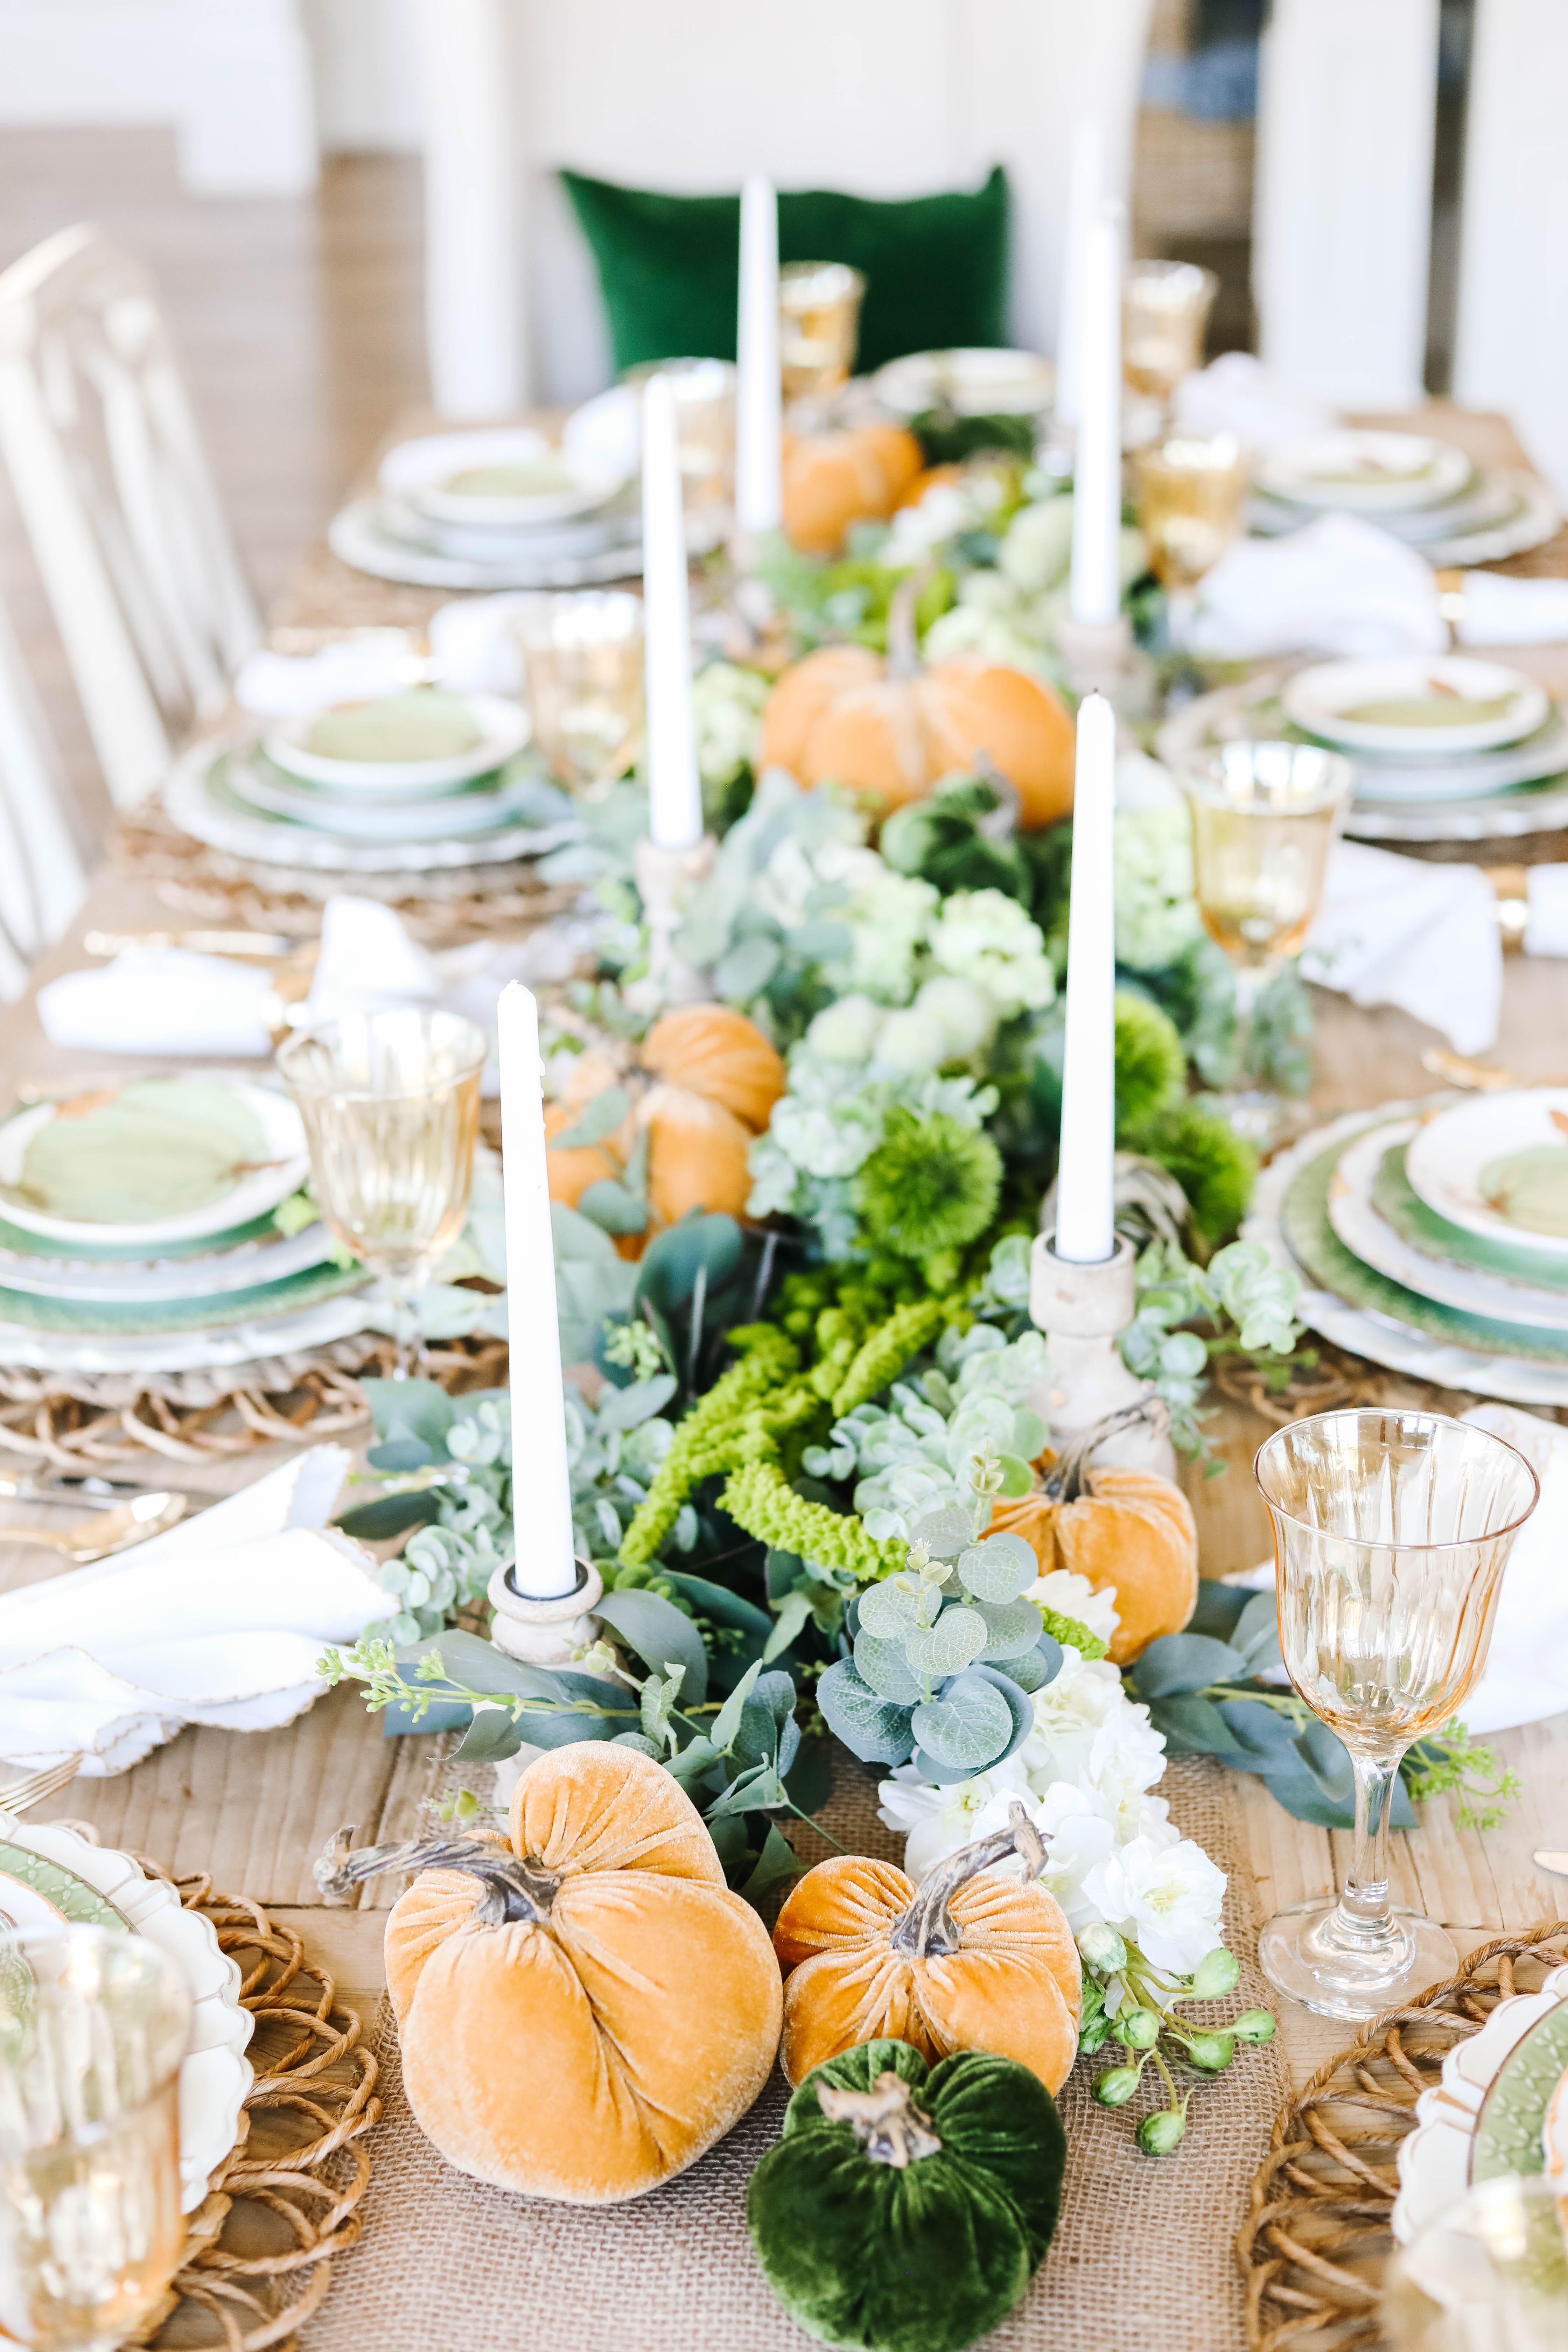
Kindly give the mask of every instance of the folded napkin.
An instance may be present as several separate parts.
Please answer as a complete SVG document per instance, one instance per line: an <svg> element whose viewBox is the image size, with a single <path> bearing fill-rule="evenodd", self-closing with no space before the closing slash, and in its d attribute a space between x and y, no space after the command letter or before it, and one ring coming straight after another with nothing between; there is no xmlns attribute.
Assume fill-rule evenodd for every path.
<svg viewBox="0 0 1568 2352"><path fill-rule="evenodd" d="M1568 640L1568 579L1523 579L1476 570L1461 575L1459 614L1456 633L1459 644L1474 647L1521 646Z"/></svg>
<svg viewBox="0 0 1568 2352"><path fill-rule="evenodd" d="M1331 853L1321 906L1302 953L1300 968L1305 979L1347 994L1362 1007L1392 1003L1442 1033L1458 1053L1472 1055L1487 1050L1496 1040L1501 1010L1502 950L1493 887L1480 868L1405 858L1360 843L1341 840Z"/></svg>
<svg viewBox="0 0 1568 2352"><path fill-rule="evenodd" d="M1176 388L1173 421L1184 432L1204 436L1231 434L1252 450L1266 450L1327 431L1337 422L1333 412L1313 396L1288 384L1248 353L1224 353L1207 367L1186 377Z"/></svg>
<svg viewBox="0 0 1568 2352"><path fill-rule="evenodd" d="M323 1643L351 1643L399 1604L375 1583L374 1557L327 1525L353 1459L345 1449L326 1444L310 1450L189 1521L116 1558L0 1595L0 1751L8 1762L31 1770L81 1753L83 1774L99 1776L124 1771L191 1722L237 1729L268 1729L294 1719L324 1687L315 1669Z"/></svg>
<svg viewBox="0 0 1568 2352"><path fill-rule="evenodd" d="M450 691L517 696L522 689L524 669L511 626L519 608L531 600L531 592L510 591L488 596L457 599L437 609L428 624L429 658L419 656L407 631L372 629L305 656L289 656L264 649L250 656L236 676L234 693L240 706L259 715L279 717L311 711L337 702L392 694L418 683L434 683Z"/></svg>
<svg viewBox="0 0 1568 2352"><path fill-rule="evenodd" d="M1375 526L1355 516L1328 513L1285 539L1241 539L1204 579L1184 630L1186 649L1212 659L1260 659L1294 651L1366 657L1447 651L1450 633L1439 609L1436 576L1421 554Z"/></svg>

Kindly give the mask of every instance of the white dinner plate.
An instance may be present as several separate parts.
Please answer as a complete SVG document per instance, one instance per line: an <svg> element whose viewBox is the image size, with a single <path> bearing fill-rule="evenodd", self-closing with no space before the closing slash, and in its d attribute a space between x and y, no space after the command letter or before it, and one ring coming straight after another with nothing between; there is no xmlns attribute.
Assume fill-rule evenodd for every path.
<svg viewBox="0 0 1568 2352"><path fill-rule="evenodd" d="M1256 480L1268 494L1298 506L1372 513L1434 506L1454 498L1471 481L1471 460L1460 450L1431 437L1384 431L1342 430L1289 444L1266 454L1258 466Z"/></svg>
<svg viewBox="0 0 1568 2352"><path fill-rule="evenodd" d="M243 1080L213 1080L195 1076L129 1082L124 1088L104 1090L110 1095L157 1087L162 1095L189 1087L193 1097L223 1093L235 1097L259 1129L260 1142L255 1161L235 1169L222 1190L198 1206L160 1218L110 1222L66 1216L38 1207L16 1193L29 1145L55 1122L89 1117L90 1096L30 1105L0 1124L0 1207L11 1223L46 1238L68 1244L113 1244L149 1249L214 1234L271 1212L302 1183L310 1167L302 1125L293 1103L282 1092Z"/></svg>
<svg viewBox="0 0 1568 2352"><path fill-rule="evenodd" d="M589 553L538 552L530 548L487 557L445 552L434 543L416 542L386 526L382 496L353 500L333 517L327 532L330 548L345 564L368 575L408 584L457 591L499 591L508 589L566 589L605 584L639 576L642 570L640 529L636 529ZM687 541L693 553L703 552L718 542L718 527L700 539L689 523Z"/></svg>
<svg viewBox="0 0 1568 2352"><path fill-rule="evenodd" d="M1568 2185L1568 2070L1564 2070L1550 2100L1542 2128L1542 2148L1546 2178L1563 2185Z"/></svg>
<svg viewBox="0 0 1568 2352"><path fill-rule="evenodd" d="M1444 2060L1440 2084L1421 2094L1416 2103L1417 2126L1399 2143L1396 2160L1400 2187L1389 2225L1397 2242L1408 2245L1463 2198L1471 2181L1478 2126L1500 2069L1529 2034L1568 1998L1568 1967L1552 1970L1537 1991L1516 1994L1498 2003L1479 2031L1454 2047Z"/></svg>
<svg viewBox="0 0 1568 2352"><path fill-rule="evenodd" d="M604 505L624 488L631 469L605 463L571 448L554 449L542 433L525 427L500 427L425 436L396 445L383 460L377 477L385 490L402 495L431 517L465 525L514 527L552 522L587 513Z"/></svg>
<svg viewBox="0 0 1568 2352"><path fill-rule="evenodd" d="M1521 1223L1499 1206L1499 1163L1526 1151L1562 1152L1563 1182L1568 1192L1568 1088L1537 1087L1487 1095L1449 1107L1424 1121L1406 1152L1406 1174L1411 1186L1434 1212L1468 1231L1559 1261L1568 1255L1568 1232L1555 1234ZM1554 1173L1554 1162L1542 1163Z"/></svg>
<svg viewBox="0 0 1568 2352"><path fill-rule="evenodd" d="M1419 1121L1404 1118L1373 1129L1348 1148L1338 1161L1329 1189L1328 1212L1333 1231L1360 1261L1420 1296L1485 1319L1559 1330L1568 1329L1568 1292L1535 1289L1456 1262L1436 1258L1406 1241L1379 1215L1372 1201L1372 1188L1385 1154L1418 1133Z"/></svg>
<svg viewBox="0 0 1568 2352"><path fill-rule="evenodd" d="M327 710L293 714L278 721L268 732L264 746L268 758L288 772L340 793L416 793L463 783L499 770L522 748L530 733L528 716L519 703L487 694L453 695L425 689L413 689ZM437 726L446 722L472 738L461 747L432 757L395 753L378 758L335 755L314 747L313 740L326 722L366 723L391 740L406 723L411 742L416 741L421 719L426 712Z"/></svg>
<svg viewBox="0 0 1568 2352"><path fill-rule="evenodd" d="M254 1241L217 1255L184 1258L154 1265L43 1259L0 1249L0 1288L58 1299L119 1305L162 1303L184 1297L210 1297L281 1279L325 1263L332 1245L324 1227L317 1222L300 1234L268 1244Z"/></svg>
<svg viewBox="0 0 1568 2352"><path fill-rule="evenodd" d="M301 785L297 786L262 760L235 760L226 772L229 789L251 808L341 840L414 844L489 831L513 821L529 806L534 786L531 778L453 793L437 800L398 798L386 804L369 800L349 803Z"/></svg>
<svg viewBox="0 0 1568 2352"><path fill-rule="evenodd" d="M1437 762L1449 757L1517 744L1542 726L1551 709L1547 694L1537 682L1500 664L1466 657L1438 656L1428 659L1344 660L1311 666L1289 678L1281 700L1295 725L1340 747Z"/></svg>
<svg viewBox="0 0 1568 2352"><path fill-rule="evenodd" d="M231 1370L291 1358L386 1325L389 1303L374 1285L292 1313L212 1328L140 1336L81 1335L47 1331L16 1323L0 1323L0 1366L30 1372L136 1375Z"/></svg>
<svg viewBox="0 0 1568 2352"><path fill-rule="evenodd" d="M1051 404L1056 373L1049 362L1030 352L1005 348L970 347L909 354L888 362L874 373L870 383L883 405L904 418L943 408L963 416L1041 415Z"/></svg>

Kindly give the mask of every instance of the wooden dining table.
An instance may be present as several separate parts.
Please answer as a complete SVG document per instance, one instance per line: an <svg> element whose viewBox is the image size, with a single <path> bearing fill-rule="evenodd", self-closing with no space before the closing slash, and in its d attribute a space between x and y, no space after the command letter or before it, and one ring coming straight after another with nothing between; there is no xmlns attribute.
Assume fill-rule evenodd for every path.
<svg viewBox="0 0 1568 2352"><path fill-rule="evenodd" d="M380 1938L396 1882L372 1881L343 1906L326 1905L312 1878L312 1864L340 1825L356 1824L356 1843L411 1838L428 1825L426 1801L457 1777L482 1789L489 1767L452 1768L447 1737L387 1737L352 1686L336 1687L287 1727L258 1734L188 1727L129 1771L109 1778L81 1778L33 1815L86 1822L102 1842L153 1857L174 1874L206 1872L220 1890L251 1895L296 1927L350 1998L371 2002L384 1981ZM1568 1881L1534 1864L1536 1849L1568 1847L1568 1714L1501 1735L1493 1744L1524 1786L1504 1825L1485 1834L1457 1827L1455 1801L1442 1796L1421 1808L1420 1825L1390 1840L1394 1895L1445 1922L1463 1953L1503 1931L1568 1915ZM1434 1090L1421 1057L1436 1035L1398 1010L1363 1011L1340 995L1315 990L1313 1113L1322 1118ZM1184 1475L1200 1527L1202 1573L1217 1578L1254 1565L1270 1553L1268 1521L1251 1476L1252 1455L1272 1424L1247 1404L1222 1398L1208 1426L1223 1474L1191 1467ZM1265 1913L1344 1882L1352 1841L1288 1816L1258 1779L1236 1773L1228 1783ZM272 619L279 641L296 648L322 625L422 625L441 596L369 580L344 568L322 544L311 549ZM1510 955L1494 1061L1530 1080L1568 1072L1568 963ZM182 919L152 887L110 861L96 874L75 926L39 962L37 983L82 964L86 932L166 929ZM31 995L0 1013L0 1064L9 1093L29 1085L59 1091L103 1076L105 1056L58 1049L43 1037ZM281 1454L274 1444L219 1461L180 1464L149 1452L116 1466L115 1475L187 1487L199 1502L257 1476ZM1506 421L1432 404L1412 420L1494 465L1525 462ZM1281 2040L1298 2082L1349 2038L1345 2028L1282 2003ZM1441 848L1487 866L1568 858L1568 833ZM67 1570L45 1552L4 1544L4 1520L19 1507L0 1505L0 1591ZM1568 695L1568 644L1505 655L1558 693ZM1568 532L1504 569L1568 577ZM151 1058L116 1065L115 1076L171 1066ZM1447 1410L1474 1401L1445 1396Z"/></svg>

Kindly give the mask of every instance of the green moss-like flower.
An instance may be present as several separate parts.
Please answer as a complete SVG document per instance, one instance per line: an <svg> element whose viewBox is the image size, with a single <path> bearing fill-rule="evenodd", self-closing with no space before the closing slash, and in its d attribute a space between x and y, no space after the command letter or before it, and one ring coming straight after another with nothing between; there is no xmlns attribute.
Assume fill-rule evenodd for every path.
<svg viewBox="0 0 1568 2352"><path fill-rule="evenodd" d="M1196 1101L1187 1099L1160 1111L1145 1124L1122 1139L1128 1145L1165 1166L1181 1185L1189 1203L1194 1225L1206 1242L1216 1244L1233 1234L1247 1207L1257 1172L1257 1151L1221 1118Z"/></svg>
<svg viewBox="0 0 1568 2352"><path fill-rule="evenodd" d="M860 1170L856 1198L865 1227L872 1242L906 1258L924 1260L964 1246L982 1233L995 1215L1003 1172L1001 1156L989 1137L966 1128L946 1112L933 1112L922 1118L903 1108L888 1114L883 1139Z"/></svg>
<svg viewBox="0 0 1568 2352"><path fill-rule="evenodd" d="M751 1535L773 1548L854 1573L861 1582L890 1574L905 1564L909 1549L907 1539L877 1540L868 1535L858 1515L838 1513L795 1494L776 1463L752 1462L734 1470L721 1496L721 1507Z"/></svg>
<svg viewBox="0 0 1568 2352"><path fill-rule="evenodd" d="M769 1325L738 1327L729 1337L741 1357L682 1419L672 1444L623 1538L620 1558L626 1567L644 1566L654 1559L693 1488L706 1477L725 1470L772 1444L752 1416L775 1391L787 1396L799 1353L788 1338Z"/></svg>
<svg viewBox="0 0 1568 2352"><path fill-rule="evenodd" d="M955 1301L932 1298L901 1307L867 1338L851 1360L831 1398L835 1420L842 1420L858 1406L868 1402L893 1381L908 1360L934 1338L946 1321L958 1311Z"/></svg>
<svg viewBox="0 0 1568 2352"><path fill-rule="evenodd" d="M1180 1098L1185 1087L1186 1056L1177 1029L1167 1014L1145 997L1130 992L1118 992L1114 1001L1114 1055L1117 1126L1119 1137L1137 1129Z"/></svg>

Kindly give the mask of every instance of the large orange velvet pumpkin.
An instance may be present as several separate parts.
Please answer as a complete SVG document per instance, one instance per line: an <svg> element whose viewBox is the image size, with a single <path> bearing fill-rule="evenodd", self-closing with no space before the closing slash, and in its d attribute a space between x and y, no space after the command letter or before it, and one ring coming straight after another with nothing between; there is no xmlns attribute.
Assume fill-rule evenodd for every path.
<svg viewBox="0 0 1568 2352"><path fill-rule="evenodd" d="M693 1209L740 1216L752 1189L747 1157L754 1132L723 1106L686 1088L659 1084L645 1098L637 1115L648 1134L647 1201L660 1223L675 1224Z"/></svg>
<svg viewBox="0 0 1568 2352"><path fill-rule="evenodd" d="M784 671L765 707L760 764L782 766L809 787L830 780L871 795L889 810L924 795L942 776L988 761L1011 782L1020 796L1019 821L1026 830L1045 827L1071 813L1075 753L1074 724L1061 700L1047 684L1019 670L978 656L960 656L922 670L915 646L914 604L923 582L918 571L901 584L890 611L888 659L859 646L825 646Z"/></svg>
<svg viewBox="0 0 1568 2352"><path fill-rule="evenodd" d="M888 520L924 466L921 446L912 434L899 426L867 426L805 437L784 435L782 454L782 497L784 530L791 541L805 552L827 555L838 553L850 525L858 520Z"/></svg>
<svg viewBox="0 0 1568 2352"><path fill-rule="evenodd" d="M1043 1574L1064 1569L1085 1577L1095 1591L1114 1590L1120 1623L1108 1653L1116 1665L1131 1664L1155 1638L1183 1630L1194 1612L1198 1585L1198 1538L1194 1512L1179 1486L1150 1470L1090 1463L1094 1445L1109 1428L1087 1431L1051 1465L1034 1490L1015 1499L996 1499L991 1530L1016 1533L1034 1549Z"/></svg>
<svg viewBox="0 0 1568 2352"><path fill-rule="evenodd" d="M815 2066L862 2042L884 2037L909 2042L931 2062L960 2050L986 2050L1026 2064L1054 2093L1065 2080L1076 2053L1081 2007L1081 1970L1074 1937L1059 1905L1035 1880L1045 1861L1044 1843L1021 1804L1012 1805L1009 1827L959 1851L935 1868L920 1887L892 1864L859 1857L837 1857L815 1866L795 1888L780 1912L773 1942L785 1973L783 2063L789 2081L797 2085ZM1029 1883L1019 1884L990 1874L990 1865L1016 1853L1023 1856Z"/></svg>
<svg viewBox="0 0 1568 2352"><path fill-rule="evenodd" d="M771 2073L782 2019L779 1972L764 1926L742 1897L728 1890L714 1846L691 1801L653 1759L614 1743L583 1742L547 1752L526 1769L510 1801L510 1840L458 1838L414 1848L374 1848L344 1861L322 1881L331 1889L382 1870L431 1863L388 1914L384 1940L387 1982L398 2022L405 2087L416 2119L437 2149L460 2170L504 2189L569 2202L608 2203L639 2196L693 2163L752 2105Z"/></svg>
<svg viewBox="0 0 1568 2352"><path fill-rule="evenodd" d="M773 1105L785 1091L786 1075L780 1053L743 1014L721 1004L698 1003L664 1013L644 1040L638 1057L644 1068L725 1108L758 1133L766 1126Z"/></svg>

